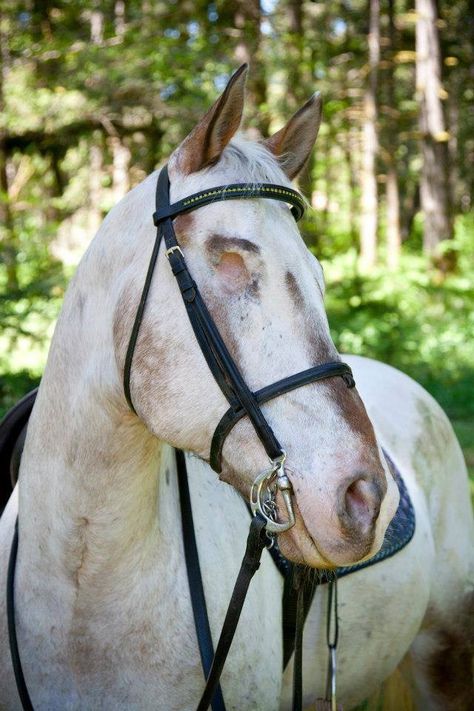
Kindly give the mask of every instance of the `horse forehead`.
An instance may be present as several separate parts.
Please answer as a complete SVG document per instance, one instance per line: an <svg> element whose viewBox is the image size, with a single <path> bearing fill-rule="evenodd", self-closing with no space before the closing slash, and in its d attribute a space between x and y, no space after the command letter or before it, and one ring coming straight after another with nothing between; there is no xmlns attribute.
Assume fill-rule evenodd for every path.
<svg viewBox="0 0 474 711"><path fill-rule="evenodd" d="M293 238L298 235L289 210L284 205L265 198L253 199L229 200L215 203L199 209L194 213L196 226L204 231L220 232L223 236L228 235L244 237L264 246L266 242L273 243L277 240L284 239L292 232ZM284 212L288 210L288 215Z"/></svg>

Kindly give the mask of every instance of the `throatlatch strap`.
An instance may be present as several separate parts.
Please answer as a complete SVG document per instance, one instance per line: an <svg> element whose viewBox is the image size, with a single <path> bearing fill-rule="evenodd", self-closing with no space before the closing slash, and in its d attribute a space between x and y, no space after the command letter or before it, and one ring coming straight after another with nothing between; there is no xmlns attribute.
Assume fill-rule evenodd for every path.
<svg viewBox="0 0 474 711"><path fill-rule="evenodd" d="M132 401L130 388L131 370L132 362L138 336L146 304L161 243L162 233L158 230L154 244L148 268L139 304L135 318L127 350L124 366L124 391L127 402L132 411L136 414L136 411Z"/></svg>

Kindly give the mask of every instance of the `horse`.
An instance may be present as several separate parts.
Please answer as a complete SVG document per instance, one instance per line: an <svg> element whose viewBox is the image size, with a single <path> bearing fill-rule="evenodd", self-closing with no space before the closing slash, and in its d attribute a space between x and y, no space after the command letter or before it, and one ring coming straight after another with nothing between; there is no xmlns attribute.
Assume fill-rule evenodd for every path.
<svg viewBox="0 0 474 711"><path fill-rule="evenodd" d="M83 257L66 294L26 436L19 479L0 520L0 581L4 590L17 513L20 527L15 583L16 627L25 680L35 709L194 709L204 686L184 560L174 448L185 450L199 555L212 635L217 639L242 554L249 518L245 503L256 475L269 464L267 455L248 418L243 416L224 441L220 477L208 465L212 433L228 406L197 343L164 250L160 250L130 370L131 410L122 385L127 349L154 238L151 218L157 175L153 173L112 208ZM262 405L265 417L284 445L296 524L277 536L281 552L292 562L320 569L356 564L377 554L398 504L398 489L381 448L387 452L401 470L416 513L416 530L410 543L396 555L339 580L338 700L348 709L360 703L396 669L403 669L420 709L467 709L471 695L470 658L474 527L462 454L446 415L426 391L398 370L367 358L347 356L358 387L350 388L338 377L302 386ZM252 391L295 372L339 357L330 335L324 305L324 277L318 260L306 249L287 205L276 200L239 200L211 203L173 220L180 246L224 340ZM234 74L222 95L172 154L168 166L173 202L199 191L238 182L291 186L314 146L321 118L321 100L315 94L275 135L256 143L238 134L243 111L246 65ZM221 681L228 709L290 709L292 659L282 674L282 578L266 552L251 586ZM323 625L328 592L322 585L310 607L304 633L304 702L307 707L323 694L326 665ZM10 657L5 597L0 595L0 709L21 709Z"/></svg>

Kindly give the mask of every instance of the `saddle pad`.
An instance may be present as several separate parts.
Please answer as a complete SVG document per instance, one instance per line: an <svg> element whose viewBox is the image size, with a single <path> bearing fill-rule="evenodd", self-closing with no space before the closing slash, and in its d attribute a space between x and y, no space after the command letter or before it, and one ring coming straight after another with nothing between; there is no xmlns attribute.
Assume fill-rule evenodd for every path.
<svg viewBox="0 0 474 711"><path fill-rule="evenodd" d="M387 529L382 547L376 555L365 561L351 566L341 567L334 571L318 570L316 580L318 584L325 584L334 579L335 575L339 579L352 573L375 564L392 556L406 546L413 537L415 529L415 515L414 508L404 481L398 469L384 449L384 455L391 472L397 484L400 495L400 501L395 515ZM293 574L293 564L283 556L278 546L276 538L274 544L269 551L278 569L286 579Z"/></svg>
<svg viewBox="0 0 474 711"><path fill-rule="evenodd" d="M391 472L399 488L400 498L399 506L393 519L387 529L382 547L377 554L368 560L351 566L341 567L333 571L329 570L315 570L296 565L287 560L281 553L276 542L269 551L277 567L285 579L283 599L283 616L282 620L283 638L283 668L285 669L294 651L297 607L297 590L294 583L302 573L302 578L304 587L303 602L303 614L305 620L310 608L318 585L328 583L375 564L392 556L406 546L413 537L415 529L415 512L404 481L398 469L388 454L384 450L384 455Z"/></svg>
<svg viewBox="0 0 474 711"><path fill-rule="evenodd" d="M0 422L0 514L1 514L13 490L17 478L24 438L29 417L37 395L38 387L27 394L8 411Z"/></svg>

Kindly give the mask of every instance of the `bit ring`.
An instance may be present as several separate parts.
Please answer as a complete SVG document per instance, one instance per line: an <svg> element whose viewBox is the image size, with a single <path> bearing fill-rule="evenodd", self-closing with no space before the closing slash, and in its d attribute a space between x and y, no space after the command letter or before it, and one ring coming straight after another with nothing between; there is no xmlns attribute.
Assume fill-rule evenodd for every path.
<svg viewBox="0 0 474 711"><path fill-rule="evenodd" d="M286 459L286 454L284 451L281 456L272 461L272 467L260 473L256 478L252 486L250 496L250 506L253 514L260 513L266 521L266 531L273 533L281 533L289 529L295 525L295 517L291 497L293 491L291 483L284 469L284 463ZM281 492L284 501L288 516L288 521L279 523L271 518L265 511L269 507L264 505L270 500L274 499L277 491Z"/></svg>

